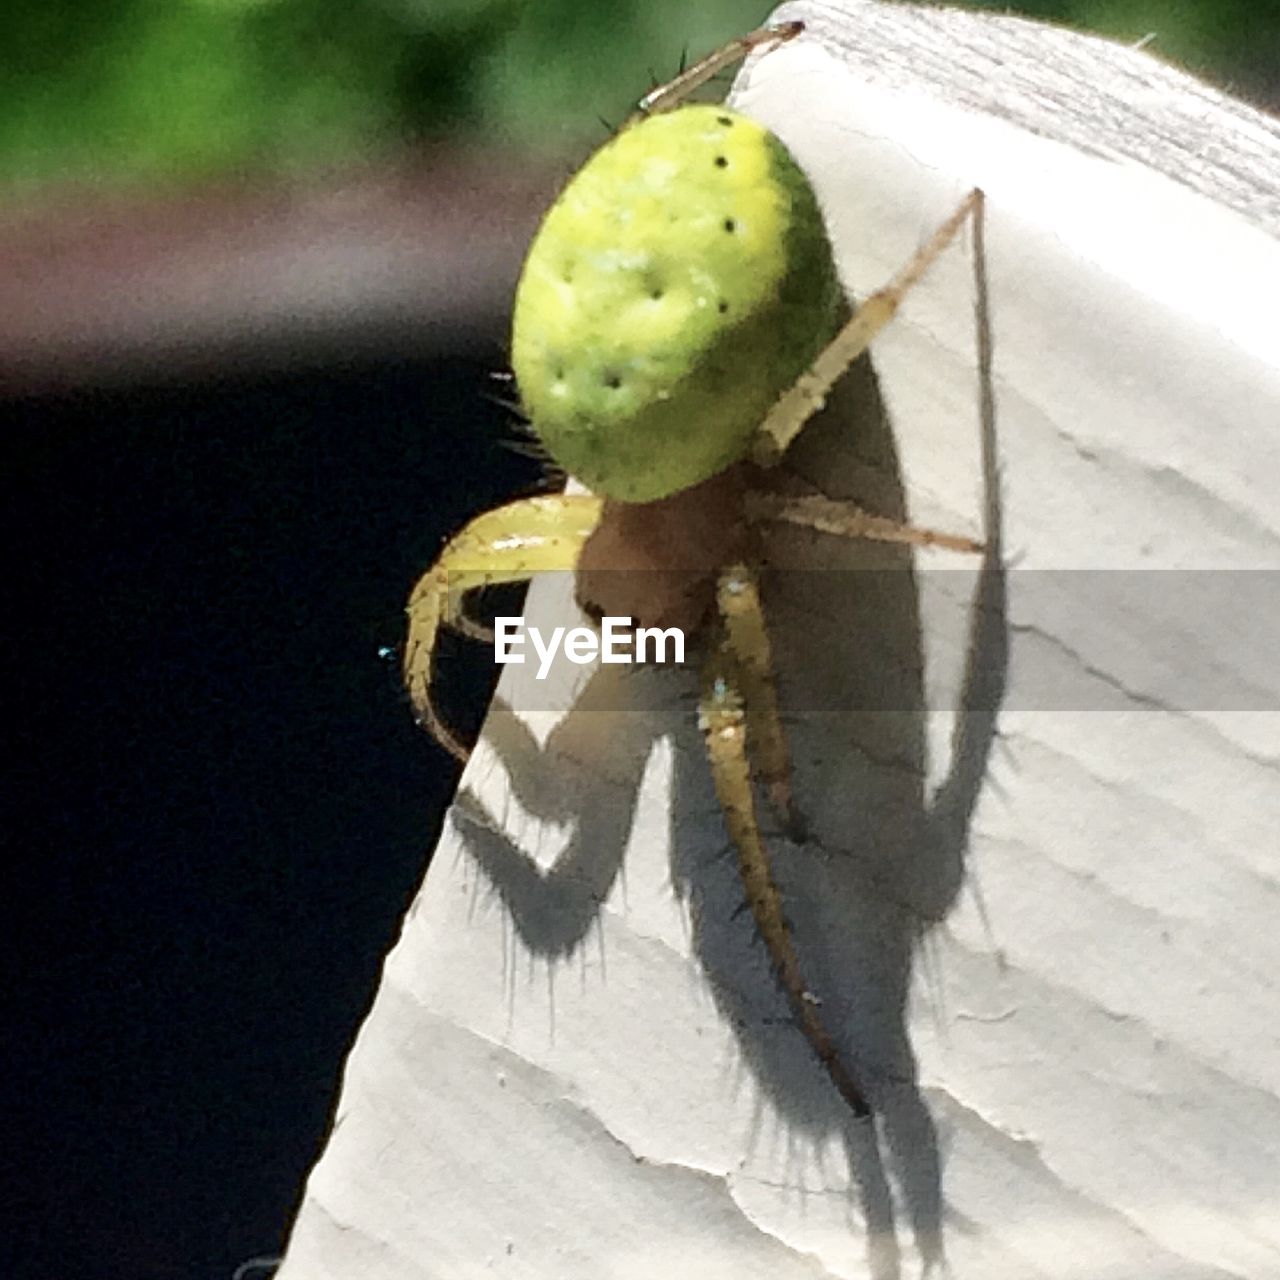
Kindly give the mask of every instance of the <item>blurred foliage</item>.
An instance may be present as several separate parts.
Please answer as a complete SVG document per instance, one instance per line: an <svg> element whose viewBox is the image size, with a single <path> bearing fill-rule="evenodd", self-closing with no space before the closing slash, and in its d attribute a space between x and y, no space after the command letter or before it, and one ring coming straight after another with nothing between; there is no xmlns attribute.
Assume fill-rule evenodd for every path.
<svg viewBox="0 0 1280 1280"><path fill-rule="evenodd" d="M377 154L413 138L463 130L492 143L563 152L600 137L599 116L618 121L654 78L671 73L685 47L697 53L761 21L770 5L756 0L543 0L5 0L0 43L0 179L10 188L65 178L163 182L236 172L292 172ZM1153 33L1152 48L1261 102L1280 103L1280 0L1031 0L1014 6L975 0L976 7L1013 9L1132 40Z"/></svg>

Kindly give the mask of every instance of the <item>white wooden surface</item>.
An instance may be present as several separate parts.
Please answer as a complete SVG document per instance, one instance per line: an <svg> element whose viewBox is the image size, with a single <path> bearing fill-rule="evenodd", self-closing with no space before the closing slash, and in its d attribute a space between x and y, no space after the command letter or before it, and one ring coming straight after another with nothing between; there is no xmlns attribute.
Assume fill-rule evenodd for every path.
<svg viewBox="0 0 1280 1280"><path fill-rule="evenodd" d="M697 742L689 674L560 671L552 693L514 667L480 750L347 1067L333 1138L310 1180L283 1279L892 1277L941 1271L981 1279L1194 1280L1280 1276L1280 574L1280 128L1135 51L1010 19L849 1L786 5L808 34L749 66L734 99L780 132L811 175L827 208L849 288L862 293L888 276L972 185L985 187L1000 487L983 486L969 252L950 253L874 351L875 376L858 371L803 448L798 465L831 487L931 522L976 531L986 502L1001 519L1007 574L932 556L907 564L802 534L777 542L769 595L809 844L772 843L809 979L877 1101L874 1126L852 1123L784 1013L737 885ZM568 620L568 583L548 581L531 596L531 617ZM873 580L847 571L870 562L896 569ZM550 744L539 756L522 724Z"/></svg>

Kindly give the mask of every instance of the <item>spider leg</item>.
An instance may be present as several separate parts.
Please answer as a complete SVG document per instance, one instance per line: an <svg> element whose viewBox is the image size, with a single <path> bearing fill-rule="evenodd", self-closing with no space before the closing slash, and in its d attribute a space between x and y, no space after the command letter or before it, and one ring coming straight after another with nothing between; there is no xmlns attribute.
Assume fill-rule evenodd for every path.
<svg viewBox="0 0 1280 1280"><path fill-rule="evenodd" d="M771 647L755 574L741 562L721 572L717 584L717 607L723 628L723 643L727 644L735 664L746 720L746 733L756 768L775 809L790 833L798 834L799 822L792 803L789 757L773 675Z"/></svg>
<svg viewBox="0 0 1280 1280"><path fill-rule="evenodd" d="M435 563L414 588L408 604L409 631L404 660L404 676L417 718L450 753L463 762L469 753L442 722L431 701L434 650L439 627L447 624L471 635L480 629L462 614L462 599L468 591L487 585L522 581L544 571L573 570L582 546L600 517L601 501L591 495L561 495L522 499L476 517L448 542Z"/></svg>
<svg viewBox="0 0 1280 1280"><path fill-rule="evenodd" d="M710 649L703 668L700 719L716 790L736 853L747 900L792 1010L814 1052L837 1089L859 1119L871 1115L862 1089L841 1061L837 1048L819 1015L817 1001L808 991L783 913L781 895L773 879L757 820L747 748L747 721L743 697L743 667L735 657L727 626L721 640Z"/></svg>
<svg viewBox="0 0 1280 1280"><path fill-rule="evenodd" d="M869 296L811 365L777 401L761 425L753 448L753 461L762 466L776 466L807 421L822 408L833 386L894 316L904 298L959 233L965 222L972 217L980 237L984 205L983 192L975 188L913 257L886 285Z"/></svg>
<svg viewBox="0 0 1280 1280"><path fill-rule="evenodd" d="M673 79L654 88L640 100L626 124L633 124L649 116L673 109L684 99L728 67L743 59L759 46L788 41L800 33L805 25L801 22L795 20L759 28L730 42L686 67Z"/></svg>
<svg viewBox="0 0 1280 1280"><path fill-rule="evenodd" d="M832 499L818 493L793 496L756 491L745 496L745 508L749 519L755 522L785 523L839 536L918 546L935 546L960 552L981 553L985 549L982 542L969 537L912 525L869 513L852 502Z"/></svg>
<svg viewBox="0 0 1280 1280"><path fill-rule="evenodd" d="M466 604L465 592L450 611L450 615L443 620L443 624L467 638L485 643L494 643L496 639L493 629L473 618L465 612Z"/></svg>

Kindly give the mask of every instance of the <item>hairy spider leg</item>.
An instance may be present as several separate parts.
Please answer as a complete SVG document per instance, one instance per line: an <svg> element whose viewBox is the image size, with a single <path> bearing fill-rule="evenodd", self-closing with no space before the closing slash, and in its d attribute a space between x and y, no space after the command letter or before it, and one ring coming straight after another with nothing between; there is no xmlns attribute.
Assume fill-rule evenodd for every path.
<svg viewBox="0 0 1280 1280"><path fill-rule="evenodd" d="M784 915L781 896L772 875L758 825L748 751L750 699L743 694L751 679L733 640L733 617L741 613L742 583L749 580L742 565L735 565L720 574L718 600L726 621L717 642L710 646L703 665L699 717L716 792L738 860L739 872L755 923L765 944L790 1007L817 1058L856 1117L869 1117L870 1109L862 1089L846 1067L818 1012L818 1003L806 985Z"/></svg>
<svg viewBox="0 0 1280 1280"><path fill-rule="evenodd" d="M682 70L676 77L656 87L643 97L626 123L633 124L649 116L670 110L722 71L745 58L754 50L762 46L789 41L804 30L804 22L793 20L773 25L764 26L731 41Z"/></svg>
<svg viewBox="0 0 1280 1280"><path fill-rule="evenodd" d="M980 239L985 195L976 187L887 285L872 293L796 382L782 394L760 426L751 457L759 466L776 466L808 420L823 407L833 386L895 315L905 297L957 235L971 217L977 229L975 240Z"/></svg>
<svg viewBox="0 0 1280 1280"><path fill-rule="evenodd" d="M786 495L753 490L745 496L744 505L747 518L754 523L783 523L808 528L826 534L889 543L941 548L966 553L981 553L985 548L980 540L901 522L872 514L850 501L833 499L821 494Z"/></svg>
<svg viewBox="0 0 1280 1280"><path fill-rule="evenodd" d="M790 817L789 761L772 674L768 637L756 584L744 565L734 565L721 572L716 590L722 629L704 664L700 717L716 789L736 855L749 904L794 1014L819 1061L857 1118L871 1114L863 1091L844 1064L804 981L762 840L753 796L751 758L757 757L762 778L784 816ZM822 407L832 387L895 314L902 300L972 216L975 224L975 250L981 251L983 194L976 188L890 283L869 298L793 386L784 392L759 429L752 458L763 466L777 465L808 420ZM754 522L769 521L794 524L837 535L913 545L938 546L964 552L981 552L982 544L971 538L922 528L870 514L854 504L815 494L792 496L756 492L746 495L746 516Z"/></svg>
<svg viewBox="0 0 1280 1280"><path fill-rule="evenodd" d="M723 643L727 644L737 665L738 684L746 718L746 730L752 761L776 812L791 833L796 834L797 819L792 802L789 755L773 675L771 647L756 575L741 562L723 569L718 577L716 603L723 630Z"/></svg>
<svg viewBox="0 0 1280 1280"><path fill-rule="evenodd" d="M496 639L493 629L473 618L465 612L466 606L465 591L463 597L458 603L456 611L452 610L447 624L452 629L468 638L479 642L493 644Z"/></svg>
<svg viewBox="0 0 1280 1280"><path fill-rule="evenodd" d="M408 602L409 632L404 661L404 674L416 717L453 756L465 763L469 753L442 721L431 702L434 649L439 628L446 625L471 635L485 630L464 617L462 606L464 594L484 586L523 581L542 571L573 571L584 543L599 520L603 501L591 495L563 494L521 499L476 517L448 542L434 565L417 583Z"/></svg>

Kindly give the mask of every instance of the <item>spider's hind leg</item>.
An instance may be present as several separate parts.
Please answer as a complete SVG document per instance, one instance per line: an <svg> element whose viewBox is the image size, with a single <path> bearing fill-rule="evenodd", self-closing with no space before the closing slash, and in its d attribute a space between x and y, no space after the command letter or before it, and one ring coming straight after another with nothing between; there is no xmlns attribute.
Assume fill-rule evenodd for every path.
<svg viewBox="0 0 1280 1280"><path fill-rule="evenodd" d="M771 710L760 715L751 708L762 692L759 671L767 672L767 639L762 650L763 622L749 573L740 564L722 572L718 594L724 617L721 636L709 651L703 668L700 720L716 791L735 851L749 907L791 1008L817 1058L856 1117L865 1118L871 1113L862 1088L844 1064L835 1043L820 1016L818 1003L806 985L784 914L781 895L774 880L759 827L747 748L749 734L763 733L765 751L784 750L771 681L765 679ZM752 638L756 617L760 626L759 638ZM771 744L768 735L776 731L777 737Z"/></svg>
<svg viewBox="0 0 1280 1280"><path fill-rule="evenodd" d="M415 586L408 604L409 629L404 658L404 676L417 718L448 751L463 762L469 753L443 722L432 703L433 656L439 627L447 625L475 638L485 638L492 634L462 613L464 595L483 586L523 581L540 572L573 569L583 544L599 519L601 500L589 495L549 495L516 501L475 518L448 542L436 562Z"/></svg>

